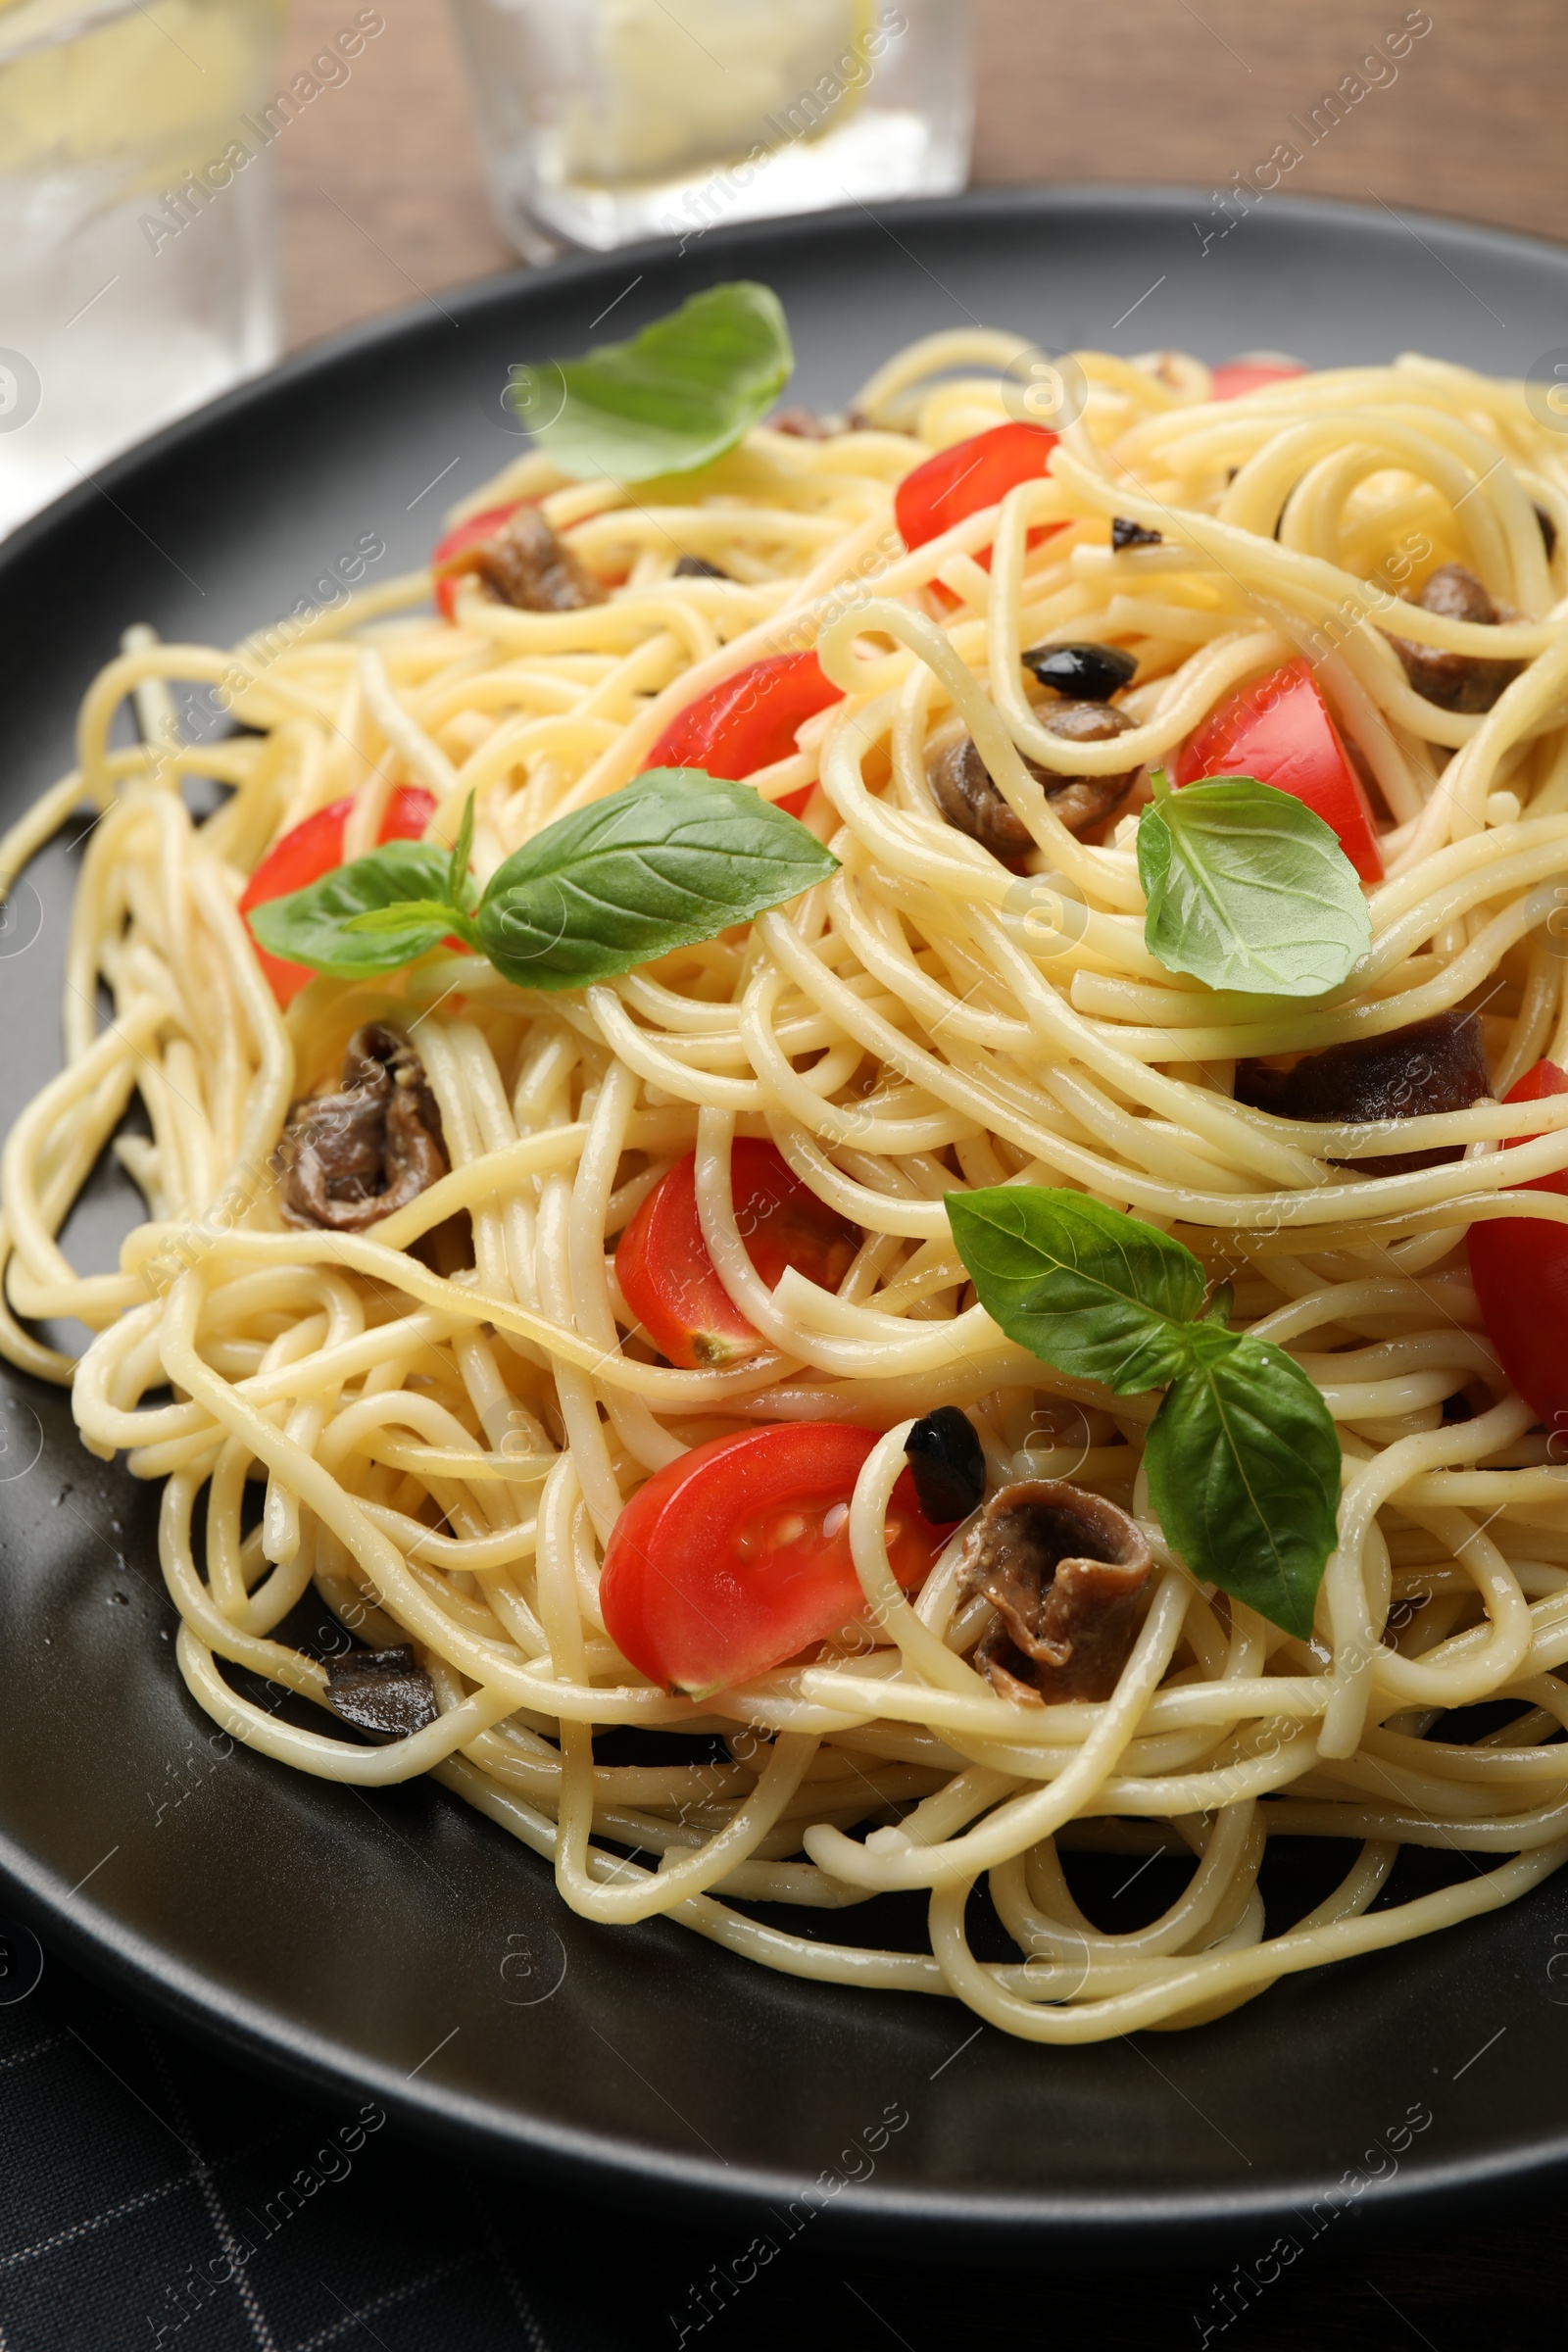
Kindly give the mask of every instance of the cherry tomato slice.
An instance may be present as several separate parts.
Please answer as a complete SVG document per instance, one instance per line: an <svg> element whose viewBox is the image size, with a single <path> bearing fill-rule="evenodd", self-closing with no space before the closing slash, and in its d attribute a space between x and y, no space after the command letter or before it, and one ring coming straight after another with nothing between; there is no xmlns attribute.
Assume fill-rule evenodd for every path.
<svg viewBox="0 0 1568 2352"><path fill-rule="evenodd" d="M525 501L514 501L480 512L455 526L441 538L431 554L430 566L435 578L434 599L438 610L447 620L455 620L456 600L463 575L446 570L456 557L498 530Z"/></svg>
<svg viewBox="0 0 1568 2352"><path fill-rule="evenodd" d="M1006 422L938 453L905 477L895 496L896 518L906 547L913 551L976 513L995 505L1019 484L1045 475L1049 457L1059 437L1052 430L1026 421Z"/></svg>
<svg viewBox="0 0 1568 2352"><path fill-rule="evenodd" d="M1468 1263L1488 1334L1510 1380L1554 1439L1568 1440L1568 1228L1520 1217L1472 1224L1467 1239ZM1510 1104L1568 1093L1568 1072L1544 1059L1525 1074L1504 1098ZM1567 1171L1528 1181L1521 1189L1568 1195Z"/></svg>
<svg viewBox="0 0 1568 2352"><path fill-rule="evenodd" d="M1306 661L1296 661L1231 696L1193 732L1171 762L1172 779L1178 786L1216 775L1248 775L1295 795L1334 829L1362 881L1379 882L1384 873L1373 812L1365 790L1348 755Z"/></svg>
<svg viewBox="0 0 1568 2352"><path fill-rule="evenodd" d="M704 1243L698 1211L694 1152L675 1164L640 1206L621 1237L614 1255L617 1280L628 1306L669 1361L684 1368L703 1368L742 1359L766 1345L725 1292ZM806 1187L770 1142L742 1138L731 1146L731 1181L737 1224L757 1272L771 1290L790 1265L824 1288L836 1289L858 1248L859 1232Z"/></svg>
<svg viewBox="0 0 1568 2352"><path fill-rule="evenodd" d="M1296 362L1254 360L1238 358L1212 368L1210 399L1217 402L1238 398L1268 385L1300 376L1306 372L1304 367Z"/></svg>
<svg viewBox="0 0 1568 2352"><path fill-rule="evenodd" d="M648 767L692 767L716 778L739 781L795 754L797 731L806 719L843 699L843 690L827 679L813 651L766 658L735 673L682 710L661 736L648 757ZM798 814L811 795L809 786L778 803L788 813Z"/></svg>
<svg viewBox="0 0 1568 2352"><path fill-rule="evenodd" d="M752 1679L855 1623L866 1606L848 1540L848 1505L858 1477L876 1442L875 1433L849 1424L775 1424L704 1444L654 1475L625 1507L611 1536L599 1592L605 1626L618 1648L649 1679L673 1691L699 1697ZM931 1525L920 1512L907 1469L894 1487L887 1521L889 1556L901 1587L912 1592L924 1581L951 1532Z"/></svg>
<svg viewBox="0 0 1568 2352"><path fill-rule="evenodd" d="M261 905L308 887L342 863L345 827L354 805L352 795L320 809L290 830L263 859L252 874L238 905L242 915ZM421 787L399 787L390 798L378 838L380 842L419 839L436 808L435 797ZM284 1009L316 974L309 967L275 957L253 940L253 946L275 998Z"/></svg>

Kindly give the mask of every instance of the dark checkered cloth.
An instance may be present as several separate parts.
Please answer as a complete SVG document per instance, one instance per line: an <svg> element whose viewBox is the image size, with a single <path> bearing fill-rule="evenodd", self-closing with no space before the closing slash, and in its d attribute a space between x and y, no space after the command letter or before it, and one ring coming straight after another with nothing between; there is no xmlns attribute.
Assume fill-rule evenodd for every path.
<svg viewBox="0 0 1568 2352"><path fill-rule="evenodd" d="M382 2345L388 2352L558 2351L612 2341L576 2324L547 2333L500 2227L513 2190L467 2179L462 2167L416 2154L372 2105L312 2110L147 2026L49 1960L36 1989L0 2009L0 2341L5 2352L107 2352L162 2345L185 2352L318 2352L331 2345ZM31 1937L13 1934L0 1995L15 1994L36 1964Z"/></svg>
<svg viewBox="0 0 1568 2352"><path fill-rule="evenodd" d="M532 2180L471 2169L352 2101L312 2108L196 2049L111 2001L16 1932L0 1941L0 2352L858 2352L1106 2351L1210 2343L1215 2352L1323 2352L1324 2345L1532 2352L1560 2336L1557 2198L1543 2197L1439 2228L1425 2221L1393 2245L1357 2215L1333 2264L1301 2262L1216 2328L1234 2264L1265 2249L1257 2229L1177 2272L1103 2260L1075 2278L1054 2254L1018 2271L928 2267L881 2248L867 2258L838 2241L788 2252L738 2285L752 2228L742 2216L696 2234L554 2196Z"/></svg>

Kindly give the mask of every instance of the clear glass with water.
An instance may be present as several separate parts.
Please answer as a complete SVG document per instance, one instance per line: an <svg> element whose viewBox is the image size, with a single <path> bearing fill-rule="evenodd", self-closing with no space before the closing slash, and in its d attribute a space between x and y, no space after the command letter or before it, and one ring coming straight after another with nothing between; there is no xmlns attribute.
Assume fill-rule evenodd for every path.
<svg viewBox="0 0 1568 2352"><path fill-rule="evenodd" d="M93 470L106 457L273 361L279 344L275 198L267 108L284 0L0 0L0 534Z"/></svg>
<svg viewBox="0 0 1568 2352"><path fill-rule="evenodd" d="M697 235L721 221L954 191L966 181L972 122L972 45L968 0L455 0L491 194L504 229L528 258L540 258L562 241L596 250L655 234Z"/></svg>

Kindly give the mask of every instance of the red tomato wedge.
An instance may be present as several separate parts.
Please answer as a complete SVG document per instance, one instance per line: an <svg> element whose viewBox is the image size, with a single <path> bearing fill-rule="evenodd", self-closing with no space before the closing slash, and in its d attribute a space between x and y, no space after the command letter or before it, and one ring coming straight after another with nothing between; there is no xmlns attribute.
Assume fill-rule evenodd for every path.
<svg viewBox="0 0 1568 2352"><path fill-rule="evenodd" d="M435 578L434 599L438 610L447 620L454 620L457 594L463 575L443 571L454 559L500 528L525 501L514 501L480 512L455 526L441 538L431 554L430 566Z"/></svg>
<svg viewBox="0 0 1568 2352"><path fill-rule="evenodd" d="M1268 385L1292 379L1308 372L1301 364L1287 361L1239 358L1217 366L1211 371L1210 400L1223 401L1240 397Z"/></svg>
<svg viewBox="0 0 1568 2352"><path fill-rule="evenodd" d="M806 719L843 699L843 691L827 678L813 650L766 658L740 670L683 710L661 736L648 757L648 767L692 767L719 779L739 781L795 754L797 731ZM810 786L778 803L788 813L798 814L809 798Z"/></svg>
<svg viewBox="0 0 1568 2352"><path fill-rule="evenodd" d="M309 887L342 863L344 832L355 803L350 796L317 811L289 831L263 859L252 874L238 905L242 915L261 905ZM435 797L421 787L404 786L391 795L378 838L379 842L419 839L436 808ZM309 967L284 960L270 954L253 940L253 946L277 1002L284 1009L315 975Z"/></svg>
<svg viewBox="0 0 1568 2352"><path fill-rule="evenodd" d="M700 1697L748 1681L855 1623L866 1606L848 1541L848 1505L858 1475L877 1441L875 1433L847 1424L769 1425L703 1445L651 1477L623 1510L611 1536L599 1594L606 1628L624 1656L651 1680L677 1693ZM922 1517L907 1469L894 1487L887 1518L888 1551L900 1586L910 1592L922 1584L950 1533Z"/></svg>
<svg viewBox="0 0 1568 2352"><path fill-rule="evenodd" d="M1488 1335L1509 1379L1555 1440L1568 1438L1568 1227L1522 1218L1507 1218L1472 1224L1466 1241L1470 1269ZM1568 1072L1544 1059L1528 1071L1505 1096L1508 1102L1530 1102L1568 1093ZM1568 1171L1528 1181L1521 1189L1568 1195Z"/></svg>
<svg viewBox="0 0 1568 2352"><path fill-rule="evenodd" d="M912 551L944 533L970 515L995 505L1019 484L1043 476L1058 436L1049 428L1022 421L1006 422L938 453L906 475L895 496L896 519L906 546Z"/></svg>
<svg viewBox="0 0 1568 2352"><path fill-rule="evenodd" d="M645 1200L622 1234L614 1255L617 1280L628 1306L669 1362L684 1368L707 1368L744 1358L765 1344L726 1294L704 1241L698 1212L694 1152L674 1165ZM858 1231L808 1190L770 1142L739 1138L731 1148L731 1181L737 1224L757 1272L771 1290L790 1265L824 1288L836 1289L860 1244Z"/></svg>
<svg viewBox="0 0 1568 2352"><path fill-rule="evenodd" d="M1189 737L1171 763L1172 781L1178 786L1212 776L1248 775L1295 795L1334 829L1362 881L1378 882L1384 873L1373 811L1365 790L1347 752L1306 661L1294 662L1240 691L1218 707Z"/></svg>

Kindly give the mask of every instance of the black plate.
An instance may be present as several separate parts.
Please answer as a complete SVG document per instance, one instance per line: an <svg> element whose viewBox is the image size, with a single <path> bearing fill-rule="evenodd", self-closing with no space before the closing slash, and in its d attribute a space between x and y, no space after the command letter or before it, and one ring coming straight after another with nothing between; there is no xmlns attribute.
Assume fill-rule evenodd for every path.
<svg viewBox="0 0 1568 2352"><path fill-rule="evenodd" d="M1003 2232L1181 2226L1299 2215L1320 2229L1348 2201L1474 2186L1568 2159L1568 1884L1391 1955L1295 1979L1207 2029L1061 2052L1017 2044L953 2003L810 1985L762 1972L666 1924L601 1931L564 1912L537 1860L432 1786L370 1796L300 1777L220 1740L179 1685L155 1550L155 1497L80 1450L59 1396L14 1378L0 1419L0 1868L9 1900L90 1964L251 2055L586 2185L789 2204L815 2181L824 2211L859 2223ZM67 765L76 701L128 619L148 618L166 638L220 644L288 611L368 533L388 546L371 579L421 559L443 506L512 455L498 396L510 362L582 348L605 313L625 332L710 280L750 273L780 290L802 357L795 397L835 406L901 340L971 319L1022 328L1049 346L1286 348L1316 364L1372 361L1412 347L1518 376L1568 337L1568 255L1540 243L1427 220L1273 198L1204 248L1220 218L1181 192L1008 194L745 229L496 281L309 354L126 458L24 530L0 556L0 815L7 821ZM56 1064L58 984L74 858L60 844L32 871L0 941L0 1081L7 1119ZM105 1176L75 1230L107 1264L125 1205Z"/></svg>

